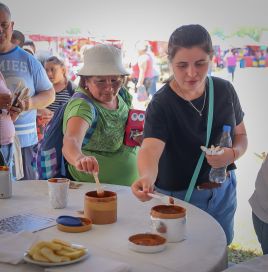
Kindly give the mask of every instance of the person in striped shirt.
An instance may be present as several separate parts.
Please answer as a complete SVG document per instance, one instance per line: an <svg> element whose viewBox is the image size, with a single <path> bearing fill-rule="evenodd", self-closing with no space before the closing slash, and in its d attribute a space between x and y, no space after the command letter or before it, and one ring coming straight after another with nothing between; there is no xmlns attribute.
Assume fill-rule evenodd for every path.
<svg viewBox="0 0 268 272"><path fill-rule="evenodd" d="M45 127L51 119L53 115L57 108L68 102L70 98L74 93L75 85L67 78L66 71L66 67L63 61L59 59L59 58L55 56L51 56L45 61L44 66L49 79L53 85L54 89L55 89L56 95L55 101L46 108L38 111L37 123L38 133L38 138L40 141L43 137L43 132Z"/></svg>

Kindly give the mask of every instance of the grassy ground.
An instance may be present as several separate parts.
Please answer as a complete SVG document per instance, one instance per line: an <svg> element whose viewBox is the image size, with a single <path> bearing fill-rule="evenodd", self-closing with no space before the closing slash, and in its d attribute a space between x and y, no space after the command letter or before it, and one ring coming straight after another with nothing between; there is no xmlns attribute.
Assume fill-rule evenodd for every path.
<svg viewBox="0 0 268 272"><path fill-rule="evenodd" d="M228 249L228 259L229 263L233 263L238 264L238 263L246 261L255 257L261 256L262 254L263 253L255 249L249 249L243 248L240 244L236 244L234 243L230 245Z"/></svg>

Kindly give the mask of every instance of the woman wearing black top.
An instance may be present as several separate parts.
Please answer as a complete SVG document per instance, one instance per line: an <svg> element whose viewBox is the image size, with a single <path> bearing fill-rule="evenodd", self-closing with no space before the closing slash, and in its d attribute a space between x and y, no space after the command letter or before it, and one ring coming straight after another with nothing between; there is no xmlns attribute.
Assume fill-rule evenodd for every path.
<svg viewBox="0 0 268 272"><path fill-rule="evenodd" d="M179 198L184 199L201 152L200 147L206 143L206 137L209 97L207 73L213 54L211 38L206 29L199 25L185 25L175 30L169 39L168 50L168 56L173 72L173 78L156 93L147 109L144 132L144 139L138 157L139 179L132 184L132 192L143 202L151 199L147 194L155 189L159 192ZM222 79L213 77L214 89L214 108L212 128L209 145L218 145L223 125L230 125L233 144L233 148L224 148L223 155L207 155L204 161L196 183L202 190L194 189L190 202L209 213L220 223L224 230L227 238L227 243L230 244L233 238L233 231L234 215L236 208L236 180L234 172L235 167L234 162L245 153L247 146L247 137L243 119L244 114L242 110L236 93L233 87L229 82ZM212 188L209 182L209 172L211 167L217 168L227 166L228 178L222 185Z"/></svg>

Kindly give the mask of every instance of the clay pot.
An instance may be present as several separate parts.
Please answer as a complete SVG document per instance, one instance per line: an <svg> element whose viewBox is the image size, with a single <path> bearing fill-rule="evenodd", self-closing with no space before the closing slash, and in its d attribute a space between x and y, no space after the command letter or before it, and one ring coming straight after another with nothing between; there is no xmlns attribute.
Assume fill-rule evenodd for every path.
<svg viewBox="0 0 268 272"><path fill-rule="evenodd" d="M175 205L158 205L151 208L151 215L152 229L153 233L156 233L165 237L168 242L178 242L184 240L186 236L186 209L182 207Z"/></svg>
<svg viewBox="0 0 268 272"><path fill-rule="evenodd" d="M117 218L117 194L114 192L108 191L104 191L104 196L101 197L97 195L97 191L90 191L85 194L84 205L84 215L91 220L93 224L110 224L116 222Z"/></svg>

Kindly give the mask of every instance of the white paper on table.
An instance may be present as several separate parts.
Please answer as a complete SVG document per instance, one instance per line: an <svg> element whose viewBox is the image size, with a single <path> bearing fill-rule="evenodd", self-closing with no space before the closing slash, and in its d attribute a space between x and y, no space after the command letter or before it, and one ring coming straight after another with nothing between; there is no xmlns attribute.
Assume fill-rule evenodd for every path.
<svg viewBox="0 0 268 272"><path fill-rule="evenodd" d="M8 263L13 264L17 264L23 260L24 253L25 253L37 239L39 235L29 232L20 232L15 234L13 233L4 232L6 233L0 233L0 243L1 247L0 252L0 262Z"/></svg>
<svg viewBox="0 0 268 272"><path fill-rule="evenodd" d="M130 268L128 264L102 257L96 256L90 256L85 260L71 265L59 267L53 267L47 268L46 267L45 272L74 272L72 271L86 272L90 271L91 272L126 272L130 271Z"/></svg>

